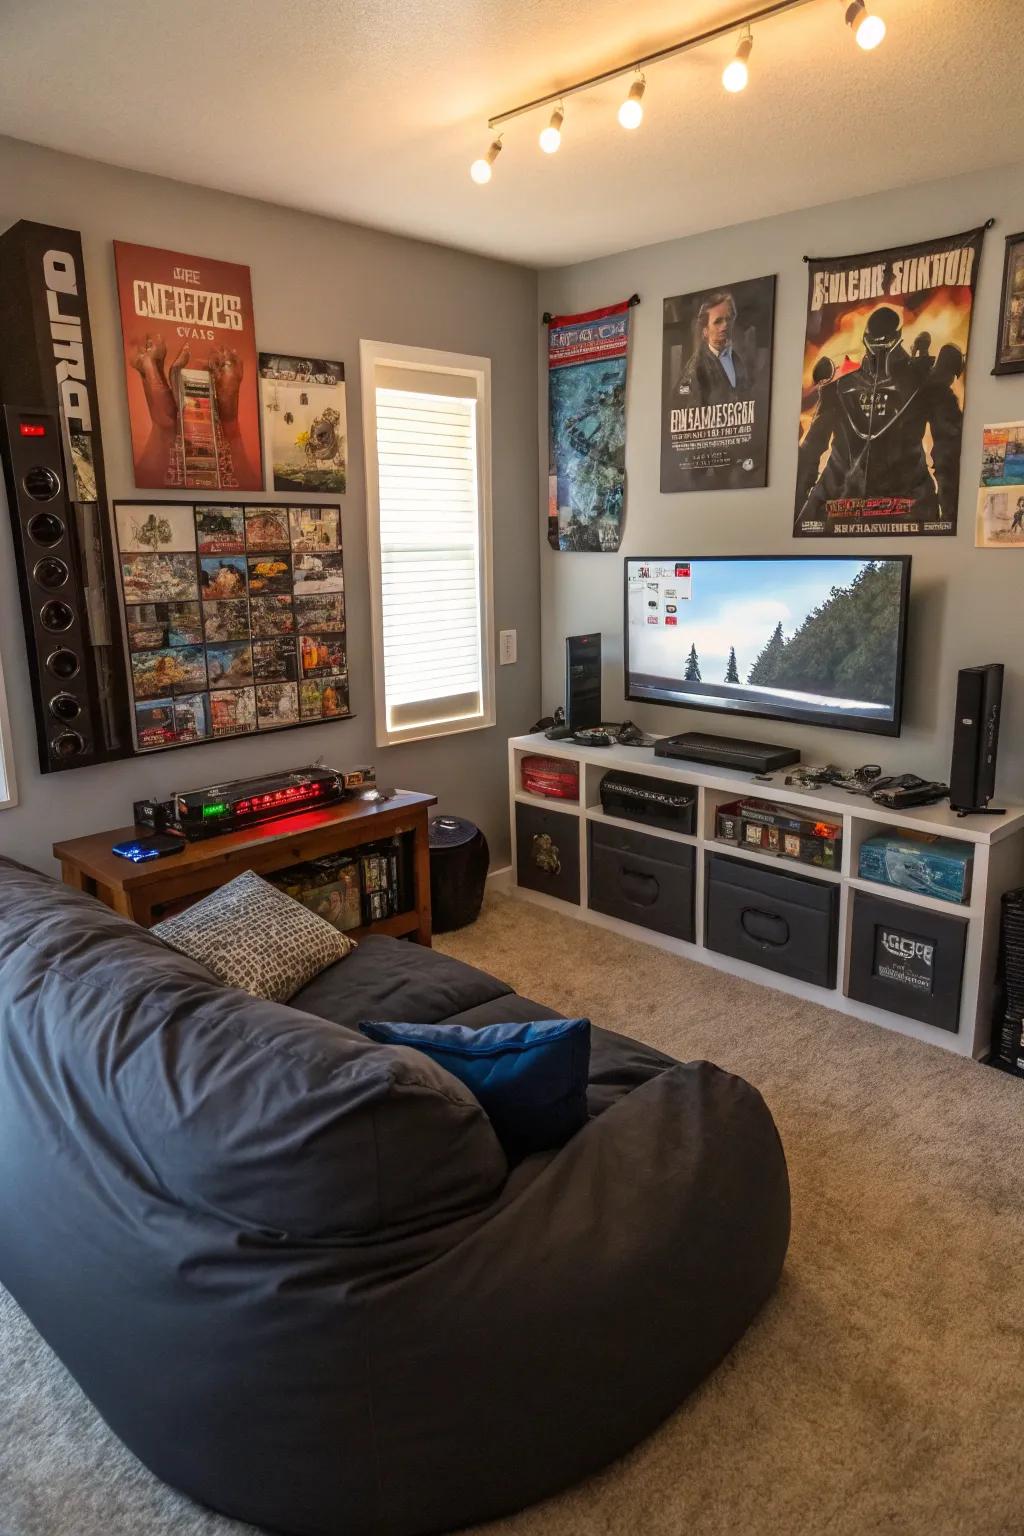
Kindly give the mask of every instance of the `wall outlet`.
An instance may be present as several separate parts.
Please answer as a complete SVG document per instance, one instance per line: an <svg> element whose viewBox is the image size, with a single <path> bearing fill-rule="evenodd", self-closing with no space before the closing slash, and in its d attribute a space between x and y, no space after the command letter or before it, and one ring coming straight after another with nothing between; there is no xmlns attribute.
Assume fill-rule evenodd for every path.
<svg viewBox="0 0 1024 1536"><path fill-rule="evenodd" d="M499 635L499 665L506 665L516 663L517 659L517 631L513 629L501 631Z"/></svg>

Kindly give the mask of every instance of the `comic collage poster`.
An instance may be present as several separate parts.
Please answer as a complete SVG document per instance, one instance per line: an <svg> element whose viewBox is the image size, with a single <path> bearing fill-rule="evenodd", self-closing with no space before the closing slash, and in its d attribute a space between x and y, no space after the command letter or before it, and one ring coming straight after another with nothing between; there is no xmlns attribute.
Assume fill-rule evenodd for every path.
<svg viewBox="0 0 1024 1536"><path fill-rule="evenodd" d="M343 558L339 508L333 506L245 505L115 501L114 507L120 581L128 650L136 744L139 752L343 717L349 714Z"/></svg>
<svg viewBox="0 0 1024 1536"><path fill-rule="evenodd" d="M809 261L809 288L794 528L796 537L883 535L956 535L965 371L977 273L984 229L960 235L851 257Z"/></svg>
<svg viewBox="0 0 1024 1536"><path fill-rule="evenodd" d="M976 546L994 549L1024 548L1024 421L984 426L981 485L978 495L976 530Z"/></svg>
<svg viewBox="0 0 1024 1536"><path fill-rule="evenodd" d="M614 306L574 316L554 316L549 321L549 427L548 540L553 549L564 551L615 552L620 545L625 499L625 416L630 306L628 300Z"/></svg>
<svg viewBox="0 0 1024 1536"><path fill-rule="evenodd" d="M706 491L766 486L775 294L774 275L716 287L664 300L663 329L661 460L661 492Z"/></svg>
<svg viewBox="0 0 1024 1536"><path fill-rule="evenodd" d="M341 362L263 353L259 355L260 393L267 488L279 493L341 494L346 490L346 454L347 434L344 366Z"/></svg>
<svg viewBox="0 0 1024 1536"><path fill-rule="evenodd" d="M260 445L257 354L249 267L115 240L114 245L136 487L151 490L260 491L264 484Z"/></svg>

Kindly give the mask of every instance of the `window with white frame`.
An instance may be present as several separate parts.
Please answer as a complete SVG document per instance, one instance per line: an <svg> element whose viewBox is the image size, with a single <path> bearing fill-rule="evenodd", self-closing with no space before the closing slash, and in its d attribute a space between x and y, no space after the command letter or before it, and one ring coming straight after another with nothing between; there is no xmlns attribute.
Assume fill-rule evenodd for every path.
<svg viewBox="0 0 1024 1536"><path fill-rule="evenodd" d="M0 810L14 806L17 802L14 768L14 759L2 664L0 662Z"/></svg>
<svg viewBox="0 0 1024 1536"><path fill-rule="evenodd" d="M490 359L363 341L361 353L377 743L387 745L494 725L494 685L491 550L490 427Z"/></svg>

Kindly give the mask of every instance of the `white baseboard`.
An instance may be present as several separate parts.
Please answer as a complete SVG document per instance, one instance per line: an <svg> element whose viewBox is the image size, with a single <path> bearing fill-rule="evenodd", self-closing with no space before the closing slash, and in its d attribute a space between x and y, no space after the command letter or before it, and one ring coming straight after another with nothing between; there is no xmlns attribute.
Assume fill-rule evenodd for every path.
<svg viewBox="0 0 1024 1536"><path fill-rule="evenodd" d="M488 892L502 894L510 894L514 888L513 871L511 864L492 871L488 874L486 888Z"/></svg>

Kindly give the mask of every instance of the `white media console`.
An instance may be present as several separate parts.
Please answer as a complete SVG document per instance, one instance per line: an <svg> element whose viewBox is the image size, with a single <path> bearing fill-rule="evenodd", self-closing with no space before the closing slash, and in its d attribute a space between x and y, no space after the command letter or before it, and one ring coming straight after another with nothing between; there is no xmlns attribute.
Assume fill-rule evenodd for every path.
<svg viewBox="0 0 1024 1536"><path fill-rule="evenodd" d="M584 748L569 742L551 742L540 733L509 740L513 890L523 898L754 981L777 988L969 1057L982 1057L990 1051L1001 895L1024 884L1024 805L1008 805L1005 816L958 816L943 804L893 812L832 787L810 791L785 786L786 769L773 774L767 782L745 772L656 757L649 747ZM705 946L706 854L712 852L839 887L835 986L821 986L776 973ZM954 1032L862 1002L849 995L854 899L857 891L881 897L903 910L910 932L916 911L958 916L966 923L958 1029ZM692 943L595 910L590 905L590 831L596 825L693 847L694 939ZM860 844L875 834L902 828L937 834L973 845L973 871L969 901L957 903L857 878ZM767 800L841 823L843 835L841 868L834 871L719 841L715 836L717 808L742 797ZM668 831L603 813L598 786L610 768L694 787L697 795L695 833ZM524 885L517 876L520 856L516 826L530 823L529 807L576 821L554 824L578 838L578 892L575 888L575 848L571 864L571 887L560 897ZM580 770L578 803L528 793L521 788L521 759L533 754L575 762Z"/></svg>

